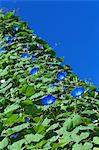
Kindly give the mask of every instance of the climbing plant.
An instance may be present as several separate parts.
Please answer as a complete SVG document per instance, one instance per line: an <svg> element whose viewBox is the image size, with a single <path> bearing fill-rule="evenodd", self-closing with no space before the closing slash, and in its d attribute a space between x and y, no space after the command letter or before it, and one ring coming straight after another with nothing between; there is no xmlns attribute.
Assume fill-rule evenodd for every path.
<svg viewBox="0 0 99 150"><path fill-rule="evenodd" d="M99 92L96 87L84 81L79 79L77 75L72 73L72 68L68 65L61 65L61 62L64 62L64 59L60 57L57 57L55 52L51 46L44 40L34 34L34 31L29 28L27 22L22 21L20 17L15 15L14 11L8 12L5 14L3 14L1 9L0 14L0 149L3 150L39 150L37 149L44 150L99 150Z"/></svg>

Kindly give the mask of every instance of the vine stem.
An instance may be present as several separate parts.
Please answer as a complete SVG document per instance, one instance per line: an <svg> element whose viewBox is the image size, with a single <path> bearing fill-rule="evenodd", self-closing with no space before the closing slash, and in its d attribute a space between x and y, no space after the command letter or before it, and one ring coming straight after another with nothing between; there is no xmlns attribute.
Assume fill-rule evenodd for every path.
<svg viewBox="0 0 99 150"><path fill-rule="evenodd" d="M49 111L52 115L54 120L58 122L58 121L55 116L53 112L53 107L52 109L52 113L50 108ZM61 125L59 124L60 129L61 127Z"/></svg>
<svg viewBox="0 0 99 150"><path fill-rule="evenodd" d="M77 110L77 99L75 99L75 114Z"/></svg>

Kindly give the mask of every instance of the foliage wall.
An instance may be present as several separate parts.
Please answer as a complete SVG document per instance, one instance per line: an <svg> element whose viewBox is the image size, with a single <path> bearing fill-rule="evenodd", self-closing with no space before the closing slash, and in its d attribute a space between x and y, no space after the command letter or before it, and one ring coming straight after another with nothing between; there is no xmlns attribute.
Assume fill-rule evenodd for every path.
<svg viewBox="0 0 99 150"><path fill-rule="evenodd" d="M27 22L21 20L20 16L15 16L14 11L8 12L4 15L0 10L0 149L3 150L70 150L99 150L99 93L96 88L96 87L84 81L79 79L77 75L72 73L72 68L68 65L61 65L61 62L64 62L64 59L60 57L57 57L53 49L49 45L46 41L35 35L33 30L30 29Z"/></svg>

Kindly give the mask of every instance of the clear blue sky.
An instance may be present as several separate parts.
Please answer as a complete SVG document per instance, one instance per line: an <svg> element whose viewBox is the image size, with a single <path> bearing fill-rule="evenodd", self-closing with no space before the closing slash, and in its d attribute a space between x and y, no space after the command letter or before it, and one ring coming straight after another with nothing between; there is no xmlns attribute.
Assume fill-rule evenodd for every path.
<svg viewBox="0 0 99 150"><path fill-rule="evenodd" d="M60 45L59 45L54 49L56 53L56 55L60 57L64 57L65 62L62 64L67 64L71 66L73 70L73 74L74 73L78 75L80 79L87 79L92 82L92 83L98 87L99 87L99 3L97 0L96 2L92 1L65 1L60 0L56 1L45 1L39 0L41 1L25 0L1 0L1 8L3 8L9 10L16 9L16 14L20 16L22 20L27 21L29 25L30 28L35 30L35 33L40 37L48 42L51 47L54 47L56 42L58 44L60 41Z"/></svg>

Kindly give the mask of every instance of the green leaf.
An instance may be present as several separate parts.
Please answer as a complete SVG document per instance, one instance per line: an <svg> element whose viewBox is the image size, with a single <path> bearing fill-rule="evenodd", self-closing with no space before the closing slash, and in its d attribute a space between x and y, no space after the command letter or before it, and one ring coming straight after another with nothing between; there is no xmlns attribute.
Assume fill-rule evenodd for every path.
<svg viewBox="0 0 99 150"><path fill-rule="evenodd" d="M0 89L4 88L8 83L10 83L11 80L12 82L12 78L9 78L9 79L2 84L1 83Z"/></svg>
<svg viewBox="0 0 99 150"><path fill-rule="evenodd" d="M58 87L55 86L54 88L50 87L47 88L47 93L49 93L53 92L58 91Z"/></svg>
<svg viewBox="0 0 99 150"><path fill-rule="evenodd" d="M26 88L26 91L25 95L27 96L31 96L35 93L34 86L29 86Z"/></svg>
<svg viewBox="0 0 99 150"><path fill-rule="evenodd" d="M0 93L4 93L9 89L12 87L12 83L10 83L10 84L1 90L0 89Z"/></svg>
<svg viewBox="0 0 99 150"><path fill-rule="evenodd" d="M4 123L8 125L13 125L16 121L17 123L18 114L11 114L13 115L5 120L4 119Z"/></svg>
<svg viewBox="0 0 99 150"><path fill-rule="evenodd" d="M23 139L21 140L20 140L16 142L12 143L14 144L8 146L8 149L11 150L15 150L13 149L18 150L23 150L22 145L24 142L25 144L25 140Z"/></svg>
<svg viewBox="0 0 99 150"><path fill-rule="evenodd" d="M66 145L70 143L69 142L73 141L72 140L69 133L68 132L62 136L59 140L59 146L63 147L62 148Z"/></svg>
<svg viewBox="0 0 99 150"><path fill-rule="evenodd" d="M88 132L82 133L79 135L77 135L77 134L73 132L72 134L71 132L71 137L73 140L74 141L77 143L78 143L84 139L88 138L89 137L89 133Z"/></svg>
<svg viewBox="0 0 99 150"><path fill-rule="evenodd" d="M52 149L51 148L50 142L48 142L44 145L43 149L46 150Z"/></svg>
<svg viewBox="0 0 99 150"><path fill-rule="evenodd" d="M0 150L3 150L8 144L9 140L6 136L0 143Z"/></svg>
<svg viewBox="0 0 99 150"><path fill-rule="evenodd" d="M23 82L27 79L26 78L22 78L21 79L21 75L17 75L17 78L20 78L19 81L19 82Z"/></svg>
<svg viewBox="0 0 99 150"><path fill-rule="evenodd" d="M52 143L51 146L52 144L52 148L50 149L54 150L58 149L59 145L59 143Z"/></svg>
<svg viewBox="0 0 99 150"><path fill-rule="evenodd" d="M14 15L15 10L14 10L10 12L7 12L4 18L6 20L11 18L15 16Z"/></svg>
<svg viewBox="0 0 99 150"><path fill-rule="evenodd" d="M94 137L93 139L93 143L97 144L98 146L99 144L99 137Z"/></svg>
<svg viewBox="0 0 99 150"><path fill-rule="evenodd" d="M59 61L62 62L64 62L64 58L63 57L59 57Z"/></svg>
<svg viewBox="0 0 99 150"><path fill-rule="evenodd" d="M71 118L67 118L69 119L66 119L63 125L63 128L65 128L65 130L70 131L73 127L73 122Z"/></svg>
<svg viewBox="0 0 99 150"><path fill-rule="evenodd" d="M20 105L16 103L15 105L15 103L9 106L4 109L4 114L6 114L10 112L11 111L13 111L19 108L20 106Z"/></svg>
<svg viewBox="0 0 99 150"><path fill-rule="evenodd" d="M66 131L65 127L64 127L60 128L60 129L55 131L56 133L60 135L64 135L65 133L65 135L69 133L69 132Z"/></svg>
<svg viewBox="0 0 99 150"><path fill-rule="evenodd" d="M7 66L4 70L0 69L0 76L3 76L8 74L8 70L7 72L8 67Z"/></svg>
<svg viewBox="0 0 99 150"><path fill-rule="evenodd" d="M74 128L82 123L82 120L80 116L81 115L75 114L73 118L73 128Z"/></svg>
<svg viewBox="0 0 99 150"><path fill-rule="evenodd" d="M26 143L37 142L38 142L45 136L37 133L34 135L35 134L31 134L25 135L25 137Z"/></svg>
<svg viewBox="0 0 99 150"><path fill-rule="evenodd" d="M45 131L45 127L39 124L34 126L34 130L38 133L43 133L41 132Z"/></svg>
<svg viewBox="0 0 99 150"><path fill-rule="evenodd" d="M51 119L49 119L46 117L42 123L43 126L48 126L49 122L50 124Z"/></svg>
<svg viewBox="0 0 99 150"><path fill-rule="evenodd" d="M99 150L99 148L98 147L94 147L93 150Z"/></svg>
<svg viewBox="0 0 99 150"><path fill-rule="evenodd" d="M87 143L84 143L83 148L83 150L90 150L93 146L93 144L89 142L85 142Z"/></svg>
<svg viewBox="0 0 99 150"><path fill-rule="evenodd" d="M82 150L82 144L76 144L78 143L74 144L72 150Z"/></svg>
<svg viewBox="0 0 99 150"><path fill-rule="evenodd" d="M37 108L37 106L33 104L28 104L30 105L25 105L22 107L26 110L25 111L28 115L32 115L33 117L37 116L37 115L42 113L42 110ZM40 119L40 118L39 117L39 119ZM38 123L38 120L37 121Z"/></svg>
<svg viewBox="0 0 99 150"><path fill-rule="evenodd" d="M50 47L49 46L48 44L44 44L44 46L46 49Z"/></svg>
<svg viewBox="0 0 99 150"><path fill-rule="evenodd" d="M40 96L44 95L44 92L40 91L39 93L35 93L34 95L29 98L31 99L38 98Z"/></svg>
<svg viewBox="0 0 99 150"><path fill-rule="evenodd" d="M72 130L74 128L82 123L81 117L77 114L73 115L69 118L66 119L63 125L64 128L68 131Z"/></svg>
<svg viewBox="0 0 99 150"><path fill-rule="evenodd" d="M19 91L20 95L21 93L25 93L26 91L26 89L28 85L26 84L22 85L19 87Z"/></svg>
<svg viewBox="0 0 99 150"><path fill-rule="evenodd" d="M18 132L28 127L29 125L29 123L23 123L23 124L16 126L12 128L8 128L8 129L3 131L1 135L6 135L4 136L12 134L16 132Z"/></svg>
<svg viewBox="0 0 99 150"><path fill-rule="evenodd" d="M47 140L50 142L51 143L52 143L56 141L59 137L59 135L55 136L54 136Z"/></svg>
<svg viewBox="0 0 99 150"><path fill-rule="evenodd" d="M48 132L49 130L53 130L59 126L59 123L57 123L52 125L45 131Z"/></svg>
<svg viewBox="0 0 99 150"><path fill-rule="evenodd" d="M93 146L92 143L86 142L84 145L75 143L73 146L72 150L91 150Z"/></svg>
<svg viewBox="0 0 99 150"><path fill-rule="evenodd" d="M42 141L36 144L35 147L36 148L41 148L46 142L46 140L42 140Z"/></svg>

